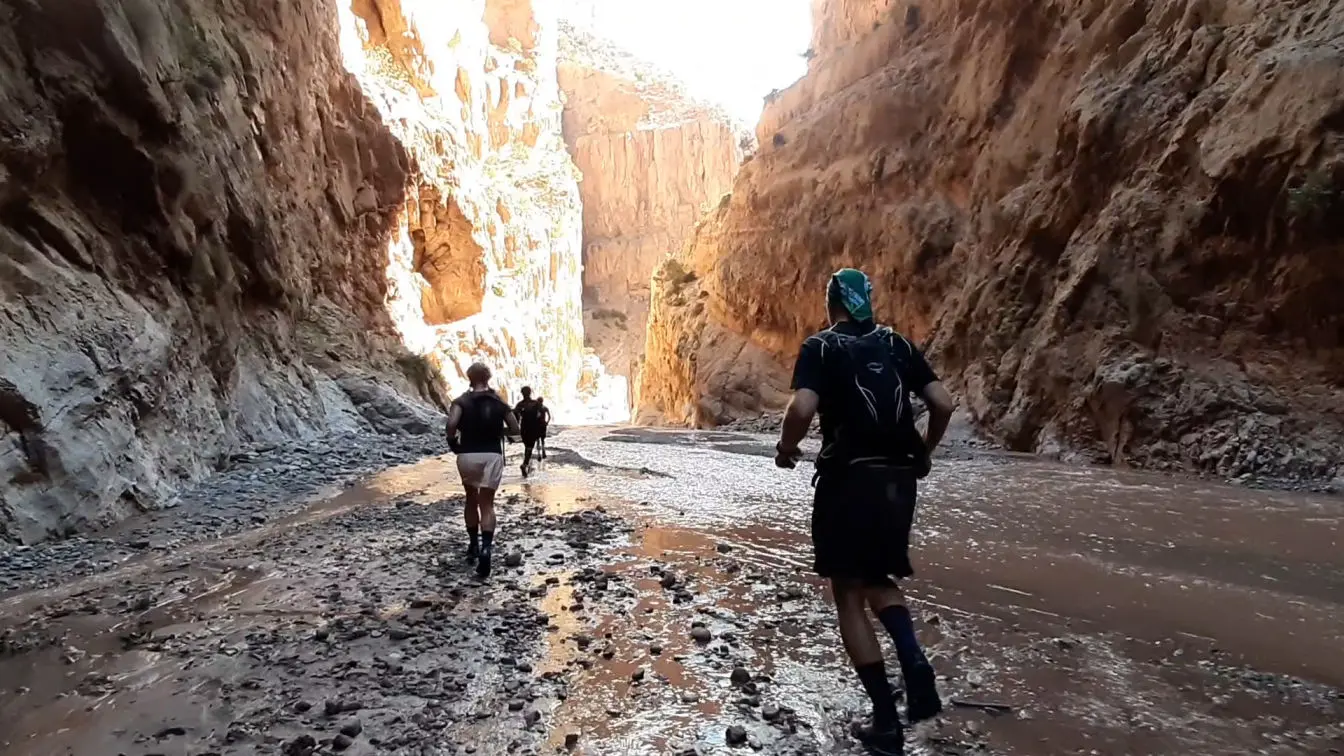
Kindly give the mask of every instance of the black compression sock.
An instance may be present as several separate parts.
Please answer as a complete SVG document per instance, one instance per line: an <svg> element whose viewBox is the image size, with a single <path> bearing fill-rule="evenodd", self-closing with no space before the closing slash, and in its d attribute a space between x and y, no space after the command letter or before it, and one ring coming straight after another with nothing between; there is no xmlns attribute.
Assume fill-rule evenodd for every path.
<svg viewBox="0 0 1344 756"><path fill-rule="evenodd" d="M874 726L880 728L887 727L899 721L893 692L886 676L885 665L881 660L870 664L856 666L856 670L865 690L873 703L874 719Z"/></svg>
<svg viewBox="0 0 1344 756"><path fill-rule="evenodd" d="M492 548L494 533L493 531L483 531L481 534L481 545L483 551L490 551Z"/></svg>
<svg viewBox="0 0 1344 756"><path fill-rule="evenodd" d="M474 547L477 546L479 537L478 532L478 528L469 526L467 529L470 546Z"/></svg>
<svg viewBox="0 0 1344 756"><path fill-rule="evenodd" d="M903 674L909 678L912 671L929 664L917 638L911 615L905 606L897 605L884 608L876 614L880 621L891 637L895 645Z"/></svg>

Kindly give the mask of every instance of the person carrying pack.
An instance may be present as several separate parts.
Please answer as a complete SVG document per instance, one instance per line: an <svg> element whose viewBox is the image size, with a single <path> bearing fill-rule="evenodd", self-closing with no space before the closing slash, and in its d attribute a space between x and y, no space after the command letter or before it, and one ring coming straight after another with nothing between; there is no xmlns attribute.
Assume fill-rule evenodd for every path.
<svg viewBox="0 0 1344 756"><path fill-rule="evenodd" d="M541 422L538 443L539 458L543 460L547 459L546 442L549 425L551 421L551 413L549 408L544 405L544 397L538 396L537 403L541 412Z"/></svg>
<svg viewBox="0 0 1344 756"><path fill-rule="evenodd" d="M514 407L514 412L519 420L521 427L521 435L524 448L524 454L521 466L522 475L526 477L530 473L532 456L539 440L545 435L545 419L549 414L538 399L532 399L532 388L526 386L521 389L523 399Z"/></svg>
<svg viewBox="0 0 1344 756"><path fill-rule="evenodd" d="M501 482L504 460L504 444L506 433L515 434L519 432L518 422L503 399L489 385L491 372L484 364L474 363L467 370L470 389L454 400L450 408L447 429L449 447L457 456L457 466L465 491L464 519L469 538L467 557L476 561L476 572L483 578L490 574L496 519L493 499Z"/></svg>
<svg viewBox="0 0 1344 756"><path fill-rule="evenodd" d="M855 269L843 269L830 276L826 299L831 326L804 341L795 365L792 398L785 415L776 457L778 467L793 468L800 456L799 447L815 414L820 414L823 445L816 462L812 531L816 572L830 581L844 645L873 704L873 722L854 732L874 753L903 754L903 732L877 640L866 610L870 607L894 641L905 683L908 718L912 723L934 717L942 708L932 668L920 647L903 593L894 581L914 574L908 552L918 481L930 471L930 454L946 431L954 403L920 351L900 334L874 322L868 276ZM917 431L910 393L920 394L929 408L929 425L924 437Z"/></svg>

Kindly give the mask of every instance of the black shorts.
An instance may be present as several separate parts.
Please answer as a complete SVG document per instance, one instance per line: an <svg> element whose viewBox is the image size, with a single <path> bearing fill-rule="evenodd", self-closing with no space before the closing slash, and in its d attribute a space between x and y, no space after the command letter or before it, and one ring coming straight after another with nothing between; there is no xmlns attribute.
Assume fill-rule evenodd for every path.
<svg viewBox="0 0 1344 756"><path fill-rule="evenodd" d="M856 580L872 583L887 583L889 577L902 578L914 575L908 552L910 532L914 516L917 488L916 478L910 469L885 466L852 465L819 476L816 486L812 519L812 536L815 556L814 569L822 577Z"/></svg>
<svg viewBox="0 0 1344 756"><path fill-rule="evenodd" d="M524 429L521 434L522 441L525 447L530 450L536 445L539 440L543 438L543 431L535 429Z"/></svg>

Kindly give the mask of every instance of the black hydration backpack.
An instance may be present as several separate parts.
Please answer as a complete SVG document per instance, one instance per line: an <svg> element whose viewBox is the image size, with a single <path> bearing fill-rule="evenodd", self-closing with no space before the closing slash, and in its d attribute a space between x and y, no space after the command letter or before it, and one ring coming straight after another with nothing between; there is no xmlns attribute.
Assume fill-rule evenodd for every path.
<svg viewBox="0 0 1344 756"><path fill-rule="evenodd" d="M922 475L927 472L927 453L914 422L914 411L902 379L903 361L914 356L914 347L903 337L884 325L857 337L827 329L815 337L823 340L823 361L832 363L838 391L830 408L839 418L832 442L822 449L817 467L835 464L873 463L908 465Z"/></svg>
<svg viewBox="0 0 1344 756"><path fill-rule="evenodd" d="M494 391L469 391L460 396L455 402L462 408L462 416L458 427L459 435L458 445L470 451L494 451L497 446L499 453L504 453L505 421L509 408Z"/></svg>
<svg viewBox="0 0 1344 756"><path fill-rule="evenodd" d="M544 424L544 406L534 400L523 411L523 415L520 419L523 426L529 430L535 431L539 431Z"/></svg>

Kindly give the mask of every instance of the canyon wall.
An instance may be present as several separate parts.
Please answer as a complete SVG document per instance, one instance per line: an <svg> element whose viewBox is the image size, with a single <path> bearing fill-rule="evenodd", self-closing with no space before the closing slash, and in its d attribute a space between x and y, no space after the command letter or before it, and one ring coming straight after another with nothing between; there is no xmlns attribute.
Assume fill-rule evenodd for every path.
<svg viewBox="0 0 1344 756"><path fill-rule="evenodd" d="M872 275L879 317L921 341L972 417L1011 448L1156 468L1201 470L1230 476L1329 476L1344 450L1344 301L1333 297L1344 279L1344 6L1324 0L1299 2L1174 0L1028 2L1024 0L818 0L809 74L768 101L757 132L762 148L740 173L731 196L703 223L686 250L655 273L640 413L647 419L710 426L784 401L790 366L802 337L824 323L823 292L828 273L847 264Z"/></svg>
<svg viewBox="0 0 1344 756"><path fill-rule="evenodd" d="M581 210L576 169L562 139L561 97L557 82L558 22L545 14L549 4L517 0L493 0L445 4L428 0L359 0L341 9L342 46L347 64L411 157L405 214L399 217L390 244L388 307L405 343L414 351L438 356L451 393L465 388L465 369L477 359L493 367L496 385L513 399L524 384L546 397L561 420L597 419L625 409L619 397L609 406L596 407L596 397L613 389L599 363L585 358L581 298Z"/></svg>
<svg viewBox="0 0 1344 756"><path fill-rule="evenodd" d="M561 40L560 85L565 96L563 136L582 175L585 338L609 370L630 380L631 398L638 379L645 339L651 273L662 259L685 243L695 223L730 187L747 143L740 128L719 110L694 100L674 81L621 50L574 27L566 26Z"/></svg>
<svg viewBox="0 0 1344 756"><path fill-rule="evenodd" d="M0 0L0 445L0 542L30 542L93 527L169 502L180 485L210 473L241 448L336 433L441 431L445 396L464 388L463 367L478 357L493 364L507 390L526 380L579 413L605 377L582 345L578 175L562 143L554 41L527 2L331 1Z"/></svg>

